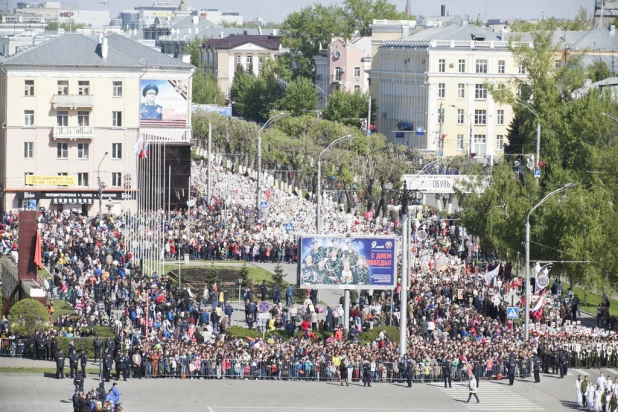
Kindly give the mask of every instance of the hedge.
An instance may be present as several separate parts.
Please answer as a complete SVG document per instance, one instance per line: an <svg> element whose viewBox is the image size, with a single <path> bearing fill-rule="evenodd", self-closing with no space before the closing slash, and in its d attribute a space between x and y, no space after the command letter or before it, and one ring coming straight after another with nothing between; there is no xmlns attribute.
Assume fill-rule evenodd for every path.
<svg viewBox="0 0 618 412"><path fill-rule="evenodd" d="M91 327L83 326L80 330L80 334L84 334L87 329L91 329L95 332L95 337L97 336L103 339L110 337L115 338L115 334L112 330L110 326L95 326ZM55 331L59 331L64 327L58 326L54 326ZM82 337L75 337L76 339Z"/></svg>
<svg viewBox="0 0 618 412"><path fill-rule="evenodd" d="M72 341L74 342L77 353L81 353L82 350L85 350L89 359L94 359L94 351L93 344L95 337L81 338L75 338L59 337L55 340L57 340L58 348L62 348L64 353L68 358L69 350L69 342Z"/></svg>

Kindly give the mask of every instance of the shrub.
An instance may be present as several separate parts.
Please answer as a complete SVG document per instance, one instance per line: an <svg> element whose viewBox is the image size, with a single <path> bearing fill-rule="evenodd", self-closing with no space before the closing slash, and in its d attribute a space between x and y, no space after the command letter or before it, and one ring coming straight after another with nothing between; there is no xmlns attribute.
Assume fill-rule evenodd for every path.
<svg viewBox="0 0 618 412"><path fill-rule="evenodd" d="M57 337L56 339L59 348L63 348L62 349L66 356L69 352L69 345L70 341L74 342L76 350L79 354L83 350L85 350L89 359L94 359L94 351L93 344L95 337L81 338L77 338Z"/></svg>
<svg viewBox="0 0 618 412"><path fill-rule="evenodd" d="M39 329L45 328L49 326L49 315L45 306L38 301L33 299L24 299L17 302L10 310L8 319L9 321L10 329L14 330L18 335L25 336L31 336Z"/></svg>
<svg viewBox="0 0 618 412"><path fill-rule="evenodd" d="M358 335L359 340L363 345L375 341L378 337L379 333L384 329L386 333L386 339L391 341L394 340L398 340L399 334L399 328L392 326L384 326L382 327L377 327L366 332L363 332Z"/></svg>
<svg viewBox="0 0 618 412"><path fill-rule="evenodd" d="M52 316L54 320L55 320L64 315L78 315L75 311L67 301L61 300L52 300L52 304L54 308L54 312Z"/></svg>

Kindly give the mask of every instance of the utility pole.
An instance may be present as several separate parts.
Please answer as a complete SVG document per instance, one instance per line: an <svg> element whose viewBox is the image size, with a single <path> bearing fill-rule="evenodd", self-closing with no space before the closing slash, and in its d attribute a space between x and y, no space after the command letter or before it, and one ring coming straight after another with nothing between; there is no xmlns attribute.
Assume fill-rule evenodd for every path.
<svg viewBox="0 0 618 412"><path fill-rule="evenodd" d="M208 135L208 157L207 168L208 166L207 173L207 201L209 206L211 202L211 189L212 175L211 171L212 167L211 163L212 159L212 150L211 152L212 144L212 125L209 120Z"/></svg>
<svg viewBox="0 0 618 412"><path fill-rule="evenodd" d="M369 136L371 135L371 127L370 129L371 123L371 110L372 102L371 95L368 91L368 109L367 122L367 126L366 135Z"/></svg>
<svg viewBox="0 0 618 412"><path fill-rule="evenodd" d="M439 126L438 149L440 158L443 154L443 131L444 115L443 102L440 103L439 114L438 118L439 120Z"/></svg>
<svg viewBox="0 0 618 412"><path fill-rule="evenodd" d="M108 154L108 152L105 152L98 166L97 171L98 188L99 198L99 225L101 225L102 221L102 193L104 186L104 185L100 178L100 167L103 161Z"/></svg>

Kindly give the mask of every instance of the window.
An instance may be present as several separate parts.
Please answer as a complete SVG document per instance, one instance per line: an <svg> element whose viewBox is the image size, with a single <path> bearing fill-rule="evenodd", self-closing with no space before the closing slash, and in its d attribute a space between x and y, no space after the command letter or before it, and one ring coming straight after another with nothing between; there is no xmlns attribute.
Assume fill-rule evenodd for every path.
<svg viewBox="0 0 618 412"><path fill-rule="evenodd" d="M57 159L67 159L68 157L68 143L57 143Z"/></svg>
<svg viewBox="0 0 618 412"><path fill-rule="evenodd" d="M32 184L28 184L27 181L27 176L31 176L35 174L32 172L25 172L24 175L24 185L27 186L33 186Z"/></svg>
<svg viewBox="0 0 618 412"><path fill-rule="evenodd" d="M246 60L247 64L252 64L252 57L254 56L247 56Z"/></svg>
<svg viewBox="0 0 618 412"><path fill-rule="evenodd" d="M354 76L356 77L360 77L361 75L361 71L360 67L355 67L354 70Z"/></svg>
<svg viewBox="0 0 618 412"><path fill-rule="evenodd" d="M360 93L361 89L360 91L360 85L356 84L355 86L354 84L354 93Z"/></svg>
<svg viewBox="0 0 618 412"><path fill-rule="evenodd" d="M504 125L504 110L497 110L497 124L500 125Z"/></svg>
<svg viewBox="0 0 618 412"><path fill-rule="evenodd" d="M477 156L484 156L486 152L485 148L486 144L486 136L484 135L474 135L474 143L473 152L477 154Z"/></svg>
<svg viewBox="0 0 618 412"><path fill-rule="evenodd" d="M457 97L461 99L464 98L465 98L465 84L458 84L458 93Z"/></svg>
<svg viewBox="0 0 618 412"><path fill-rule="evenodd" d="M113 97L122 97L123 93L123 85L122 81L114 81L113 84Z"/></svg>
<svg viewBox="0 0 618 412"><path fill-rule="evenodd" d="M464 73L465 71L465 61L464 59L460 59L459 62L459 73Z"/></svg>
<svg viewBox="0 0 618 412"><path fill-rule="evenodd" d="M122 144L120 143L112 143L112 159L122 159Z"/></svg>
<svg viewBox="0 0 618 412"><path fill-rule="evenodd" d="M89 126L89 112L87 111L78 111L78 125L81 126Z"/></svg>
<svg viewBox="0 0 618 412"><path fill-rule="evenodd" d="M24 142L24 158L33 158L33 154L34 142Z"/></svg>
<svg viewBox="0 0 618 412"><path fill-rule="evenodd" d="M238 55L236 60L237 64L241 64L241 57L242 56Z"/></svg>
<svg viewBox="0 0 618 412"><path fill-rule="evenodd" d="M526 74L526 70L524 65L520 64L518 69L518 73L521 74Z"/></svg>
<svg viewBox="0 0 618 412"><path fill-rule="evenodd" d="M446 70L446 64L445 59L439 59L438 66L438 71L442 73L444 73Z"/></svg>
<svg viewBox="0 0 618 412"><path fill-rule="evenodd" d="M112 112L113 118L113 122L112 126L115 127L122 127L122 112L118 111L114 111Z"/></svg>
<svg viewBox="0 0 618 412"><path fill-rule="evenodd" d="M77 174L78 186L87 187L88 185L88 173L79 173Z"/></svg>
<svg viewBox="0 0 618 412"><path fill-rule="evenodd" d="M558 69L560 68L562 64L561 61L562 60L555 60L555 68Z"/></svg>
<svg viewBox="0 0 618 412"><path fill-rule="evenodd" d="M64 172L58 172L57 175L60 176L68 176L68 173ZM68 185L57 185L60 186L65 187Z"/></svg>
<svg viewBox="0 0 618 412"><path fill-rule="evenodd" d="M476 73L487 73L487 69L488 65L487 60L476 60Z"/></svg>
<svg viewBox="0 0 618 412"><path fill-rule="evenodd" d="M69 85L68 80L59 80L57 83L57 90L58 90L57 94L60 95L68 95Z"/></svg>
<svg viewBox="0 0 618 412"><path fill-rule="evenodd" d="M35 126L34 125L34 110L25 110L24 113L24 126L31 127Z"/></svg>
<svg viewBox="0 0 618 412"><path fill-rule="evenodd" d="M445 84L443 83L439 83L438 86L438 95L440 98L444 98L445 96Z"/></svg>
<svg viewBox="0 0 618 412"><path fill-rule="evenodd" d="M500 74L504 74L505 72L505 61L503 60L499 60L498 63L498 73Z"/></svg>
<svg viewBox="0 0 618 412"><path fill-rule="evenodd" d="M57 111L57 116L56 114L57 120L57 126L61 126L60 127L64 126L68 126L68 111Z"/></svg>
<svg viewBox="0 0 618 412"><path fill-rule="evenodd" d="M487 91L484 85L482 84L476 84L475 87L475 99L486 99L487 97Z"/></svg>
<svg viewBox="0 0 618 412"><path fill-rule="evenodd" d="M113 172L115 173L112 173L112 181L111 186L114 187L121 187L121 173L117 172Z"/></svg>
<svg viewBox="0 0 618 412"><path fill-rule="evenodd" d="M464 122L465 114L463 109L458 109L457 112L457 124L463 124Z"/></svg>
<svg viewBox="0 0 618 412"><path fill-rule="evenodd" d="M499 150L503 150L504 148L504 135L497 135L496 138L496 149Z"/></svg>
<svg viewBox="0 0 618 412"><path fill-rule="evenodd" d="M78 159L88 159L89 157L89 144L87 143L79 143L78 146Z"/></svg>
<svg viewBox="0 0 618 412"><path fill-rule="evenodd" d="M343 71L341 67L335 67L335 75L334 73L335 79L333 80L340 81L341 79L341 78Z"/></svg>
<svg viewBox="0 0 618 412"><path fill-rule="evenodd" d="M25 80L25 84L24 95L27 96L34 96L34 80Z"/></svg>
<svg viewBox="0 0 618 412"><path fill-rule="evenodd" d="M485 125L486 123L486 110L475 110L475 125Z"/></svg>
<svg viewBox="0 0 618 412"><path fill-rule="evenodd" d="M457 150L463 150L464 148L464 135L462 134L458 134L457 137Z"/></svg>
<svg viewBox="0 0 618 412"><path fill-rule="evenodd" d="M78 94L81 95L87 95L91 94L89 92L90 82L88 81L78 81Z"/></svg>

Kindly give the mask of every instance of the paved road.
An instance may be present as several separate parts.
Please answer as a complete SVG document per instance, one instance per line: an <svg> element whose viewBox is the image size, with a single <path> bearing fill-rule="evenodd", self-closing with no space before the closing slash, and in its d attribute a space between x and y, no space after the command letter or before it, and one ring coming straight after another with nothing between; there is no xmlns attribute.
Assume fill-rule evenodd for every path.
<svg viewBox="0 0 618 412"><path fill-rule="evenodd" d="M276 412L318 411L322 412L369 411L403 412L408 411L488 411L507 410L520 411L561 411L574 409L576 376L572 371L565 379L543 374L541 384L530 383L530 379L517 381L511 388L506 381L481 382L478 393L481 403L464 404L468 396L465 384L454 382L452 388L446 389L439 383L420 384L416 382L410 390L403 384L376 383L369 389L355 382L349 387L340 387L337 383L308 382L216 380L142 379L119 383L124 409L133 412L167 411L172 410L184 412L200 411L223 412L271 411ZM0 411L72 411L69 399L72 394L72 382L68 379L58 381L49 377L29 375L0 375ZM86 379L86 389L98 386L97 378ZM596 380L599 370L587 370L588 378ZM618 376L618 371L602 370L613 376Z"/></svg>

